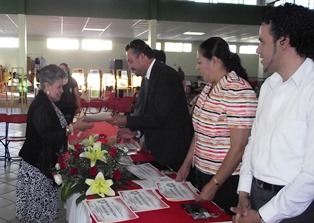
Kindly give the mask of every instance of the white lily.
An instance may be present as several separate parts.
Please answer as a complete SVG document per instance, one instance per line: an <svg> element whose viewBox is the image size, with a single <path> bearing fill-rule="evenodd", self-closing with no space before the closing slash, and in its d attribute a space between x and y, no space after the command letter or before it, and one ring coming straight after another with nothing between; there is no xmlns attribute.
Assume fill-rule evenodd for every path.
<svg viewBox="0 0 314 223"><path fill-rule="evenodd" d="M115 195L115 191L109 186L113 185L113 181L111 179L107 180L106 181L102 172L98 172L98 173L95 178L96 179L86 179L85 182L87 184L90 186L86 193L87 197L89 195L97 194L102 197L106 196L105 195L109 196L113 196Z"/></svg>
<svg viewBox="0 0 314 223"><path fill-rule="evenodd" d="M95 143L94 143L93 147L88 147L90 148L86 151L81 153L80 156L80 157L84 157L90 159L91 161L91 167L95 166L97 160L99 160L105 162L106 162L106 160L105 153L109 153L105 150L102 150L101 147L101 142L99 141Z"/></svg>

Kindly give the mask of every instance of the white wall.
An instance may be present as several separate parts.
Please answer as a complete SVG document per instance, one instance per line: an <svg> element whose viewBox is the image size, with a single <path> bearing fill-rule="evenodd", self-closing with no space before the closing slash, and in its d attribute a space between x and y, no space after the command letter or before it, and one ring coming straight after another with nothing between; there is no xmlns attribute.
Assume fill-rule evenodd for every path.
<svg viewBox="0 0 314 223"><path fill-rule="evenodd" d="M75 67L84 69L85 73L87 73L89 69L100 69L103 71L109 70L109 59L125 59L125 45L131 40L121 39L115 39L113 42L113 47L112 51L103 51L99 52L95 51L86 51L82 50L64 51L47 49L46 44L46 37L28 37L28 54L33 60L37 57L42 57L46 60L45 65L52 64L50 63L59 64L62 62L66 62L71 69ZM186 76L196 76L201 75L195 70L196 62L196 56L198 47L201 42L194 42L192 45L192 53L180 53L166 52L166 63L175 69L181 66ZM0 64L4 67L10 70L12 67L16 67L18 63L18 49L0 49ZM257 55L240 55L242 64L246 69L250 77L258 77L258 65L259 63Z"/></svg>

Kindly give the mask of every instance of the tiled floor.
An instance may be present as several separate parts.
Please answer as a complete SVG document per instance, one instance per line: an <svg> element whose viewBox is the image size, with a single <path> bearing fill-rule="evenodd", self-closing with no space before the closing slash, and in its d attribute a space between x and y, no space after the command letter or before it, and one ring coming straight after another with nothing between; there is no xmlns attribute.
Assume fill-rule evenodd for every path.
<svg viewBox="0 0 314 223"><path fill-rule="evenodd" d="M15 212L16 190L16 186L15 188L16 183L19 166L19 162L17 161L8 164L6 168L4 168L4 162L2 159L0 162L0 223L9 222L19 222L15 217ZM11 156L17 156L18 152L21 147L21 143L10 143L10 150ZM61 209L59 218L54 221L56 223L67 222L65 216L66 214L62 203L60 203L60 209ZM20 108L12 108L14 109L9 108L8 113L26 113L27 108L24 108L22 112ZM4 104L4 107L2 102L0 105L0 113L7 113L7 112ZM15 132L18 131L24 131L25 125L24 127L20 127L10 130ZM2 144L0 144L0 156L4 155L4 148ZM4 126L0 125L0 136L5 130Z"/></svg>

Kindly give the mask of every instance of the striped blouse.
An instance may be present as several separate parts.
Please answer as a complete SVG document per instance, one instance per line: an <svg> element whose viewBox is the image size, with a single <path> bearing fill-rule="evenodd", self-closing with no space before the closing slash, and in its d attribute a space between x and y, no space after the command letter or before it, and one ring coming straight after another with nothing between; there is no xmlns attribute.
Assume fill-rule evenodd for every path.
<svg viewBox="0 0 314 223"><path fill-rule="evenodd" d="M235 72L231 72L226 75L214 86L210 84L205 86L198 99L193 114L193 124L195 132L196 142L194 153L194 166L203 173L215 175L219 169L230 147L230 128L251 128L255 116L257 104L256 95L249 83L243 79L237 76ZM239 174L240 164L232 175Z"/></svg>

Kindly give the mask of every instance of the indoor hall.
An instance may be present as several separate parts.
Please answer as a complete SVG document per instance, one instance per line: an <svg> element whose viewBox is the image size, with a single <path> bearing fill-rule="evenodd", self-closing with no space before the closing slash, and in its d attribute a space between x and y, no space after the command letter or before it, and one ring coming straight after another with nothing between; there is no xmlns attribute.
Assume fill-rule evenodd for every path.
<svg viewBox="0 0 314 223"><path fill-rule="evenodd" d="M61 3L49 7L39 4L38 1L25 0L23 6L13 3L0 9L0 37L12 36L27 45L27 52L22 52L20 48L1 48L0 55L0 64L9 72L13 72L16 67L24 67L25 78L34 84L35 70L33 66L28 67L27 61L23 64L19 64L20 58L29 57L30 63L36 64L36 59L43 60L38 63L45 64L67 62L72 72L83 73L86 80L89 74L104 74L117 75L121 78L122 70L127 72L128 78L132 78L125 61L124 46L135 38L145 39L156 48L164 50L167 56L167 64L176 69L181 66L185 72L186 80L192 83L199 80L199 75L195 69L197 49L199 44L208 37L215 35L224 37L239 55L252 80L259 85L266 76L259 65L259 60L255 52L258 41L259 16L261 12L260 6L253 5L245 6L236 6L229 4L219 4L212 6L195 7L190 1L169 1L163 0L157 1L159 5L152 3L156 1L141 1L141 6L135 7L125 2L128 7L113 7L114 2L109 1L100 5L88 4L83 0L75 7ZM14 189L19 162L14 162L5 169L1 160L0 163L0 222L15 222L14 217ZM84 38L99 38L105 40L112 39L112 49L108 51L87 51L80 48L68 51L62 51L47 49L47 38L56 36L67 37L77 39L80 45ZM18 101L11 104L1 103L1 113L23 113L27 111L27 105L31 102L35 89L30 86L27 92L28 99L22 112ZM88 102L92 99L96 100L101 97L100 88L100 77L95 90L85 91L82 97ZM166 51L166 45L170 43L190 44L191 51L187 52L183 51L177 52L172 50ZM130 96L134 95L136 84L125 89L123 79L117 92L125 96ZM191 30L191 26L196 31L205 32L200 37L183 33ZM204 8L212 13L213 17L201 16ZM27 31L27 38L20 33L18 27L24 27ZM20 145L16 145L11 151L13 155L17 155ZM62 217L55 222L65 222L65 213L62 211ZM251 54L241 52L241 48L251 49ZM146 14L149 8L153 8L152 18ZM191 16L186 16L185 8L190 8ZM256 1L262 4L275 1ZM17 8L24 9L23 13L19 13ZM313 5L313 1L307 1L309 6ZM222 10L226 12L224 16L220 16ZM119 30L129 31L120 34ZM176 8L176 13L169 9ZM18 98L19 91L14 91ZM147 7L147 2L153 4ZM133 10L133 16L128 12ZM87 113L91 111L87 106ZM97 108L91 112L98 112ZM84 13L85 8L89 13ZM1 0L0 4L6 4ZM114 36L115 33L120 35ZM89 88L86 84L85 88Z"/></svg>

